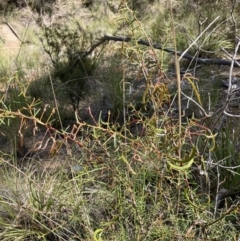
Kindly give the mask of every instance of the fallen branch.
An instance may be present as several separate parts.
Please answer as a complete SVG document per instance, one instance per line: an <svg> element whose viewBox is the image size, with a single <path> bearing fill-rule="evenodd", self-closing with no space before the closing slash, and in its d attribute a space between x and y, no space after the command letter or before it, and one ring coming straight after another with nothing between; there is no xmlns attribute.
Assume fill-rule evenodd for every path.
<svg viewBox="0 0 240 241"><path fill-rule="evenodd" d="M158 49L166 52L171 54L175 54L174 50L169 48L165 48L160 45L161 44L152 43L142 40L143 39L136 40L129 37L124 37L114 36L104 35L98 42L92 46L90 50L86 52L86 55L88 55L97 47L102 44L106 41L113 41L126 42L130 42L135 40L137 44L146 46L150 46L156 49ZM188 54L183 54L183 52L179 51L175 52L179 56L180 56L182 55L182 59L183 58L198 64L203 64L222 65L226 65L231 66L233 60L233 66L236 67L240 67L240 63L237 62L240 60L217 59L201 58L197 58Z"/></svg>

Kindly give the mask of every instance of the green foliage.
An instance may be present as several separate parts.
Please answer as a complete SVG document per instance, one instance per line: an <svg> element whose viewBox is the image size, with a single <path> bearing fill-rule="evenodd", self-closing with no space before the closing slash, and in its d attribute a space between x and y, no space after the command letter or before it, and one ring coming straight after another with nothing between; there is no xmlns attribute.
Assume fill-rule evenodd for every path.
<svg viewBox="0 0 240 241"><path fill-rule="evenodd" d="M121 55L116 54L112 57L108 59L109 63L109 65L107 68L102 70L100 74L101 74L100 79L102 83L103 87L102 94L103 103L102 105L105 109L110 111L110 119L108 120L105 116L105 121L109 121L113 123L118 122L122 123L123 119L123 115L122 114L124 106L124 87L125 82L123 74L119 67L121 64Z"/></svg>
<svg viewBox="0 0 240 241"><path fill-rule="evenodd" d="M213 58L214 56L218 56L222 48L227 49L232 49L234 45L233 39L229 39L230 32L225 29L231 28L232 24L230 20L230 11L228 5L226 3L220 4L218 2L204 3L199 2L197 3L189 1L184 3L173 5L173 9L177 44L179 51L184 51L206 28L216 17L221 16L215 25L213 26L204 34L200 38L190 51L190 54L198 53L198 56L203 57ZM156 40L163 39L162 43L172 46L172 42L171 31L170 9L166 6L165 9L159 12L157 19L152 25L152 29L153 35ZM212 9L217 9L217 11L212 12ZM231 33L233 36L234 32Z"/></svg>
<svg viewBox="0 0 240 241"><path fill-rule="evenodd" d="M86 33L81 27L77 22L75 28L71 28L67 25L57 24L53 26L49 27L43 27L43 35L41 39L45 51L50 57L54 67L54 69L52 72L52 81L54 86L56 86L56 89L62 89L65 93L66 91L72 103L73 111L77 110L79 106L79 102L82 97L85 90L86 90L85 85L89 78L89 76L93 75L95 69L97 65L97 57L93 58L90 57L87 51L90 45L91 41L91 34ZM59 79L61 81L61 85L57 87ZM58 98L62 98L59 95Z"/></svg>
<svg viewBox="0 0 240 241"><path fill-rule="evenodd" d="M33 135L39 134L39 138L31 137L34 141L28 157L17 158L1 148L0 159L0 239L4 241L19 240L93 240L97 241L110 240L238 240L239 218L239 203L230 195L221 210L215 201L219 190L222 186L228 188L239 183L239 167L233 170L229 167L239 165L239 156L235 152L238 142L238 129L231 125L226 125L224 129L219 128L219 134L215 133L215 127L219 125L219 119L213 115L211 121L206 120L208 116L203 108L208 102L197 84L196 77L188 73L180 81L189 84L189 92L182 88L181 94L190 102L189 109L193 109L189 115L178 108L184 107L184 98L177 104L175 91L170 88L174 80L167 70L170 58L151 47L139 46L136 41L120 43L108 42L103 50L95 49L99 54L93 55L94 37L77 22L70 24L63 21L47 26L39 22L42 32L41 42L51 61L46 63L45 70L41 69L42 75L30 80L21 67L15 75L8 69L4 69L1 79L4 84L13 81L13 87L2 93L0 113L0 131L14 141L19 137L21 145L28 127ZM151 37L165 46L173 45L172 20L169 16L169 6L159 1L143 1L140 7L138 1L122 1L121 11L124 33L132 33L131 37L142 36L150 41ZM206 17L211 18L210 10L202 8L207 1L198 1L198 6L192 1L173 1L173 14L180 23L175 23L178 45L183 51L208 25L212 19L200 30L195 27L200 23L195 21L194 14L198 13L195 7ZM216 50L221 46L228 44L228 40L218 34L219 30L215 30L208 36L208 32L199 40L197 48ZM150 36L147 30L152 23L145 27L146 19L139 17L151 2L161 10L155 25L151 25L155 36ZM92 122L84 121L78 106L85 102ZM187 31L190 42L186 39L182 21L189 23ZM96 98L97 114L90 108L93 104L87 101ZM83 1L87 8L96 3L89 1ZM53 124L52 119L59 122L59 126ZM213 0L209 6L217 6ZM211 125L212 120L216 121L216 126ZM108 6L106 0L101 6ZM30 62L31 69L36 66ZM13 129L13 134L7 134Z"/></svg>
<svg viewBox="0 0 240 241"><path fill-rule="evenodd" d="M142 13L144 13L149 9L152 4L155 4L153 3L157 1L155 0L143 0L145 1L138 0L131 0L129 1L128 2L128 7L137 13L137 16L142 17Z"/></svg>
<svg viewBox="0 0 240 241"><path fill-rule="evenodd" d="M237 183L239 183L240 177L239 168L233 168L232 170L232 167L238 167L240 164L238 151L236 151L238 148L237 144L238 142L238 137L235 133L236 130L235 129L240 127L235 127L235 125L234 121L228 121L228 122L224 124L224 126L219 132L219 134L217 140L217 145L214 154L214 161L222 166L219 171L219 175L220 181L225 188L231 190L238 186ZM226 175L229 178L225 179Z"/></svg>
<svg viewBox="0 0 240 241"><path fill-rule="evenodd" d="M26 109L29 103L29 98L25 94L25 88L24 84L20 82L22 79L21 72L19 71L8 77L9 80L4 90L0 104L0 116L1 120L0 127L0 135L12 148L12 150L17 149L16 147L20 144L20 137L25 131L25 124L23 119L17 117L11 114L6 113L16 113L21 110L24 115L28 115L28 111ZM16 152L11 153L16 155Z"/></svg>

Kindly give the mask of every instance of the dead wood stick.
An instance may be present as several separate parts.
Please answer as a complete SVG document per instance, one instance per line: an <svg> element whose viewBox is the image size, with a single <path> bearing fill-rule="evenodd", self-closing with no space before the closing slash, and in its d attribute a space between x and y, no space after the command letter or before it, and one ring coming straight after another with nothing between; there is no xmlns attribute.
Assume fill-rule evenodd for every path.
<svg viewBox="0 0 240 241"><path fill-rule="evenodd" d="M98 42L92 46L90 50L86 52L86 55L88 55L97 47L102 44L106 41L114 41L127 42L136 41L136 43L141 45L148 46L152 46L153 48L161 50L167 52L171 54L175 54L175 52L173 49L163 47L159 44L153 43L148 42L150 41L145 41L141 39L136 40L129 37L126 37L114 36L105 35L101 38L100 38ZM239 59L235 60L221 59L201 58L197 58L188 54L183 54L183 58L198 64L220 65L226 65L231 66L232 61L234 61L234 67L240 67ZM177 50L176 55L181 56L183 52Z"/></svg>

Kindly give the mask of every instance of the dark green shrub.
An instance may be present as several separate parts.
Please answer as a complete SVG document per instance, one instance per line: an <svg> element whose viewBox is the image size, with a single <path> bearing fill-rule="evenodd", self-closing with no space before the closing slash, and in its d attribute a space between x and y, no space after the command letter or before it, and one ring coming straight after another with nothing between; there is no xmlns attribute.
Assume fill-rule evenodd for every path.
<svg viewBox="0 0 240 241"><path fill-rule="evenodd" d="M74 111L78 110L79 102L83 96L84 91L86 90L85 85L88 79L93 73L96 67L96 58L91 58L87 50L91 45L92 36L84 31L78 23L77 23L74 29L64 24L57 24L53 26L49 27L43 27L43 34L41 38L41 41L44 47L45 52L49 55L53 65L52 76L53 85L55 90L62 89L69 98ZM58 80L62 83L59 86Z"/></svg>

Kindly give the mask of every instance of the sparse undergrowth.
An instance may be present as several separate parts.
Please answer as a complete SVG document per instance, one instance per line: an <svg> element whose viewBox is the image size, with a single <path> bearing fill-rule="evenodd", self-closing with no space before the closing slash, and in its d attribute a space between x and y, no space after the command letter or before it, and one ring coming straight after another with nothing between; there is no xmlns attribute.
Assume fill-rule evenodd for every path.
<svg viewBox="0 0 240 241"><path fill-rule="evenodd" d="M223 118L225 109L217 110L211 106L211 101L205 101L195 75L188 73L177 79L171 77L172 73L166 70L171 66L171 57L152 47L140 46L137 42L139 36L151 42L150 34L145 24L151 24L142 16L145 8L153 11L149 4L155 4L166 21L157 27L153 23L153 40L162 30L169 35L161 39L166 46L174 41L174 25L176 32L176 36L180 36L178 47L189 46L178 32L182 25L175 23L172 17L185 18L176 13L178 5L169 6L152 1L143 1L141 8L133 1L118 4L114 1L104 1L99 5L90 1L83 1L82 7L91 9L93 17L99 19L95 10L118 12L117 23L110 23L115 32L130 34L134 41L102 43L94 47L96 31L89 23L89 30L82 22L75 20L69 29L69 21L46 25L45 19L38 18L43 49L48 56L47 66L39 71L37 61L29 67L19 61L13 72L5 67L3 76L5 87L1 89L0 126L1 150L0 159L0 240L7 240L136 240L239 240L238 231L240 227L238 196L240 192L237 186L239 181L239 158L235 151L238 138L235 133L240 128ZM204 56L205 43L212 50L222 47L224 40L219 43L216 37L217 30L212 30L213 41L198 43L204 48L192 51ZM197 5L181 3L181 9L202 8L202 4ZM200 24L200 15L197 23L202 27L197 34L201 34L210 23ZM35 78L29 79L29 70L37 69ZM209 17L209 11L201 9L202 14ZM177 101L177 90L182 96L182 101ZM228 97L233 99L238 97L233 93L228 93ZM188 89L180 89L180 80ZM194 17L190 14L186 20L190 21Z"/></svg>

